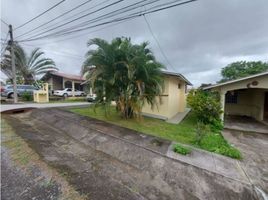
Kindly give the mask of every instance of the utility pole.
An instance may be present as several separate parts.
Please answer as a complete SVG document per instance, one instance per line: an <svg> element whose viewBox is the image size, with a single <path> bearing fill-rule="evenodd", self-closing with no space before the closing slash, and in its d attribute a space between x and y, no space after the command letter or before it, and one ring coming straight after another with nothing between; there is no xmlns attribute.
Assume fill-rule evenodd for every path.
<svg viewBox="0 0 268 200"><path fill-rule="evenodd" d="M14 103L17 103L18 102L17 87L16 79L16 75L15 60L14 47L13 32L12 25L9 25L9 29L10 39L9 43L11 48L11 61L12 69L13 85L13 93Z"/></svg>

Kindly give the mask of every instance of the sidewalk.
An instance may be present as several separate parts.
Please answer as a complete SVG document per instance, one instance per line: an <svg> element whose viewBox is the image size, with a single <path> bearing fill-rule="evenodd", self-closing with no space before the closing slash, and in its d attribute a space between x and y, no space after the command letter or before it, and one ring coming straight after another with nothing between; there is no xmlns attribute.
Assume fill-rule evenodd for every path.
<svg viewBox="0 0 268 200"><path fill-rule="evenodd" d="M45 108L62 107L85 106L92 104L88 102L72 102L70 103L30 103L12 104L1 104L0 109L1 112L14 109L27 108Z"/></svg>

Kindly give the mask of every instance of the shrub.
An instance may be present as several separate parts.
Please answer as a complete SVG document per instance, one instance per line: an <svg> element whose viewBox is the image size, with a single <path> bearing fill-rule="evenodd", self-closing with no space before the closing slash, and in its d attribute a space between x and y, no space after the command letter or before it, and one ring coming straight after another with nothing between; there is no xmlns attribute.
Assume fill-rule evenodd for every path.
<svg viewBox="0 0 268 200"><path fill-rule="evenodd" d="M207 125L207 124L211 126L214 129L218 129L216 130L222 129L223 126L220 117L221 113L222 113L219 94L216 92L204 91L200 89L196 90L191 90L189 94L188 93L187 101L188 105L192 108L193 113L197 116L198 120L199 121Z"/></svg>
<svg viewBox="0 0 268 200"><path fill-rule="evenodd" d="M32 94L28 92L24 92L21 96L23 101L32 101L33 99L33 94Z"/></svg>
<svg viewBox="0 0 268 200"><path fill-rule="evenodd" d="M205 136L210 130L209 126L204 124L205 123L199 122L197 122L196 131L196 144L199 145L200 145L200 144L202 140Z"/></svg>
<svg viewBox="0 0 268 200"><path fill-rule="evenodd" d="M224 155L232 158L241 159L242 157L242 156L239 150L231 146L223 137L220 133L214 134L216 133L209 133L211 134L206 134L202 139L200 143L200 147L209 151Z"/></svg>
<svg viewBox="0 0 268 200"><path fill-rule="evenodd" d="M189 154L190 152L191 154L191 150L188 148L182 146L178 144L175 144L173 147L173 151L180 154L185 155Z"/></svg>

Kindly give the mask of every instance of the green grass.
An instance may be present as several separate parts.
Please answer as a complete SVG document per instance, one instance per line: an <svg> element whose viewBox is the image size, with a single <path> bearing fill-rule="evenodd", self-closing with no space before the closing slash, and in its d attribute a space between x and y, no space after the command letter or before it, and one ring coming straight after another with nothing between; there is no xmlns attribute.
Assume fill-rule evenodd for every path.
<svg viewBox="0 0 268 200"><path fill-rule="evenodd" d="M71 99L70 99L66 98L68 99L56 100L50 100L49 103L65 103L80 102L86 102L86 98L82 99L83 98Z"/></svg>
<svg viewBox="0 0 268 200"><path fill-rule="evenodd" d="M197 118L190 112L185 119L179 124L170 124L162 120L151 118L145 117L139 121L135 119L130 119L126 120L120 117L120 116L116 111L114 107L110 107L110 111L108 116L105 115L104 107L97 107L94 112L93 106L88 108L76 108L70 109L71 111L81 115L91 117L124 127L138 131L147 134L155 136L169 140L181 143L189 144L199 148L220 154L239 159L241 158L241 153L236 149L229 144L222 136L218 131L217 133L209 131L203 138L199 145L197 144L196 139L196 130Z"/></svg>
<svg viewBox="0 0 268 200"><path fill-rule="evenodd" d="M191 149L184 147L179 144L175 144L174 146L173 144L173 151L180 154L185 155L189 154L190 152L191 154Z"/></svg>

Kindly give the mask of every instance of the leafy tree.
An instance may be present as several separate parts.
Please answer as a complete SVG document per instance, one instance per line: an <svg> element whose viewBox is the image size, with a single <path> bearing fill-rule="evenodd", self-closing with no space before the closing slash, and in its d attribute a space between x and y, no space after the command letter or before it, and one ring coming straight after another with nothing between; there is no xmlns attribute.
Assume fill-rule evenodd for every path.
<svg viewBox="0 0 268 200"><path fill-rule="evenodd" d="M15 64L17 72L17 76L23 78L24 83L27 84L31 84L34 82L36 75L38 75L46 73L47 71L58 70L53 60L49 58L43 58L41 57L45 54L38 48L34 49L31 53L29 57L24 50L20 45L16 43L14 48L15 60ZM8 78L12 80L12 74L10 46L7 47L7 52L4 56L3 60L1 62L1 70Z"/></svg>
<svg viewBox="0 0 268 200"><path fill-rule="evenodd" d="M87 57L82 67L82 71L86 76L93 87L97 95L97 100L98 104L104 104L107 109L111 105L111 101L116 101L117 109L121 114L126 119L134 116L139 117L144 103L146 102L153 107L157 105L156 97L162 93L163 81L161 70L164 67L158 62L157 62L151 51L148 47L148 43L145 42L139 45L133 45L130 39L121 37L123 38L117 38L108 43L107 41L97 38L93 39L88 42L88 46L96 45L97 49L87 51Z"/></svg>
<svg viewBox="0 0 268 200"><path fill-rule="evenodd" d="M223 78L222 79L220 82L223 82L240 78L259 73L264 72L268 70L268 63L263 62L259 61L255 62L256 61L248 61L250 62L244 61L238 61L240 62L235 62L228 65L222 69L221 74Z"/></svg>
<svg viewBox="0 0 268 200"><path fill-rule="evenodd" d="M188 95L187 97L187 101L188 105L192 108L192 110L197 117L199 121L200 122L206 125L211 125L211 127L216 129L221 129L222 125L220 117L222 110L220 102L220 97L218 93L217 92L205 91L201 89L197 89L199 90L191 90Z"/></svg>

